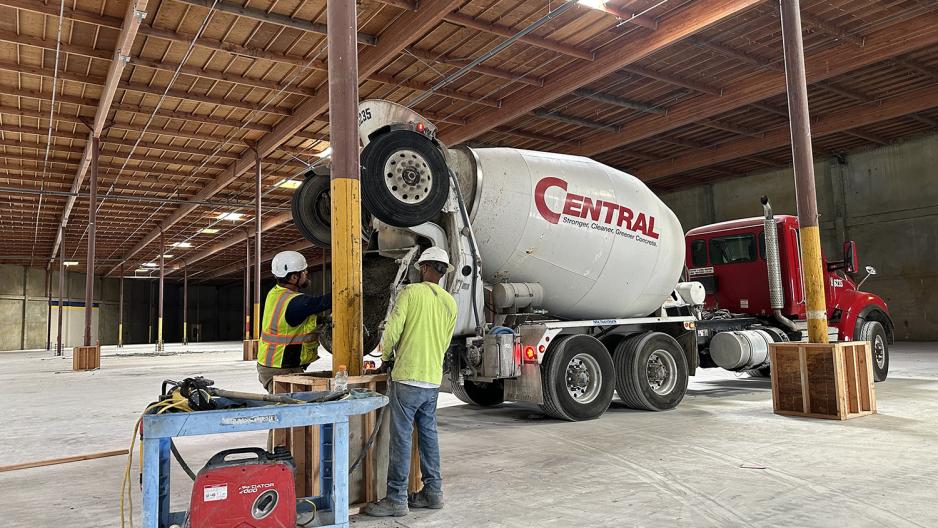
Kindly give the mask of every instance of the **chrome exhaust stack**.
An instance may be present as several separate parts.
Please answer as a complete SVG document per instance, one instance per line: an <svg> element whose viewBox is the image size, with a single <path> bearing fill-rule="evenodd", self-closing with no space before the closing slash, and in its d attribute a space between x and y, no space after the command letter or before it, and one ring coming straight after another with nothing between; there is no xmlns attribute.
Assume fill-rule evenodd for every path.
<svg viewBox="0 0 938 528"><path fill-rule="evenodd" d="M783 326L792 331L798 331L796 325L789 319L783 315L781 310L784 306L784 293L781 275L777 228L772 208L767 196L762 196L761 201L764 211L764 225L765 243L770 299L770 303L774 318Z"/></svg>

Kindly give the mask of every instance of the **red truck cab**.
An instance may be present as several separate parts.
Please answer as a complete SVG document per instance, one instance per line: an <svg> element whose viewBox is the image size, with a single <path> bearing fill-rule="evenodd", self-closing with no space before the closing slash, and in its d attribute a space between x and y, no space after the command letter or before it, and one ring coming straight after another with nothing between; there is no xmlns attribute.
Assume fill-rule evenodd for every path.
<svg viewBox="0 0 938 528"><path fill-rule="evenodd" d="M692 229L686 235L686 264L690 280L702 282L707 292L705 309L712 312L723 310L742 316L754 317L762 321L770 321L773 311L770 303L769 282L763 217L756 217L713 224ZM847 274L857 272L856 245L850 241L845 247L843 261L829 262L824 257L827 313L832 340L870 340L873 346L874 368L877 380L884 379L888 370L888 345L894 341L894 327L885 302L878 295L858 290L857 283ZM799 240L799 223L797 217L789 215L775 215L784 303L782 314L795 322L804 321L806 308Z"/></svg>

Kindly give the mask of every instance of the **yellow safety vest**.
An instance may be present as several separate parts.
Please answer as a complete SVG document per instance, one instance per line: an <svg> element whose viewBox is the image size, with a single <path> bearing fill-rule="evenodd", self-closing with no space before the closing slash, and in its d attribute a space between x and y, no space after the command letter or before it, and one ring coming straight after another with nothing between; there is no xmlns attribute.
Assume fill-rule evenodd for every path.
<svg viewBox="0 0 938 528"><path fill-rule="evenodd" d="M310 316L298 326L290 326L286 320L286 308L290 301L299 294L276 284L267 295L263 319L263 328L260 341L257 360L259 364L274 368L282 368L285 351L288 345L302 344L300 359L299 365L306 365L318 359L319 336L316 331L317 323L317 316Z"/></svg>

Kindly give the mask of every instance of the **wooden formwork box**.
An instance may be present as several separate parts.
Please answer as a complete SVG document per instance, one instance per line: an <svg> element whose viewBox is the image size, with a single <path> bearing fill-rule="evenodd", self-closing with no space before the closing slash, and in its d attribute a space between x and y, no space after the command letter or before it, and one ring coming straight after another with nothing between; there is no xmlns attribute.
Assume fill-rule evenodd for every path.
<svg viewBox="0 0 938 528"><path fill-rule="evenodd" d="M822 344L810 343L775 343L770 345L771 378L774 413L784 415L843 420L877 413L870 342L863 341Z"/></svg>
<svg viewBox="0 0 938 528"><path fill-rule="evenodd" d="M98 344L93 346L81 346L73 348L73 370L92 370L100 368L100 348Z"/></svg>
<svg viewBox="0 0 938 528"><path fill-rule="evenodd" d="M290 450L296 465L296 492L298 497L320 496L320 426L273 430L273 446L284 445ZM363 459L360 467L349 477L349 505L353 506L375 501L386 495L389 446L390 413L385 411L380 430L372 447ZM331 372L308 373L273 376L273 393L279 393L331 390ZM380 409L363 415L350 417L349 432L349 465L355 461L377 424ZM388 374L374 374L349 377L348 387L368 390L384 394L388 394ZM422 485L416 434L415 430L412 450L409 480L409 492L418 491Z"/></svg>
<svg viewBox="0 0 938 528"><path fill-rule="evenodd" d="M258 354L258 340L243 340L243 361L256 361Z"/></svg>

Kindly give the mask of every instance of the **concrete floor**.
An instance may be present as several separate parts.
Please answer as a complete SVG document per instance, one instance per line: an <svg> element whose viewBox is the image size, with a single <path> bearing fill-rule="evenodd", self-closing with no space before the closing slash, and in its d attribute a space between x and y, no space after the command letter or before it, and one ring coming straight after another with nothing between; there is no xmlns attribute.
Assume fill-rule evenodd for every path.
<svg viewBox="0 0 938 528"><path fill-rule="evenodd" d="M382 520L355 517L352 524L361 528L455 526L491 526L842 527L938 527L938 343L901 343L894 348L889 381L877 385L879 415L845 422L790 418L773 415L768 381L739 377L724 371L708 370L693 378L687 398L676 410L664 413L635 412L615 404L602 419L583 423L564 423L543 418L533 406L510 404L484 411L467 407L449 394L442 396L439 416L447 506L440 511L416 512L405 518ZM203 374L224 388L257 391L254 365L240 361L240 343L170 346L166 355L151 355L152 346L128 346L120 352L105 346L101 371L72 373L70 359L51 358L46 351L0 353L0 385L5 402L0 437L3 465L128 447L134 421L144 406L156 397L161 380ZM125 458L120 457L0 473L0 525L7 527L119 526L119 492ZM230 447L264 444L264 433L180 439L179 450L197 468L214 452ZM190 487L189 480L175 466L173 509L185 509ZM328 357L317 368L328 368Z"/></svg>

